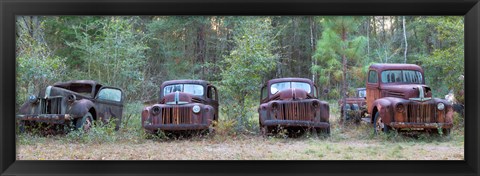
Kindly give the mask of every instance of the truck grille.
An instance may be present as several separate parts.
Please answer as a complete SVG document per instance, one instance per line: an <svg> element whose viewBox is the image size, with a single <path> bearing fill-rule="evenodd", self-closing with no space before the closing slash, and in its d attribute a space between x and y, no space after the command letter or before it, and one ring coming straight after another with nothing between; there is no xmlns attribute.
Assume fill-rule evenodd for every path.
<svg viewBox="0 0 480 176"><path fill-rule="evenodd" d="M165 124L192 124L192 113L191 107L166 107L161 109L163 110L161 111L162 115L162 123Z"/></svg>
<svg viewBox="0 0 480 176"><path fill-rule="evenodd" d="M43 114L62 114L61 106L62 104L62 97L51 97L53 98L41 99L40 100L40 113Z"/></svg>
<svg viewBox="0 0 480 176"><path fill-rule="evenodd" d="M408 104L407 109L407 114L408 122L423 123L432 123L437 122L436 111L436 107L432 104L410 103L412 104Z"/></svg>
<svg viewBox="0 0 480 176"><path fill-rule="evenodd" d="M312 108L311 102L290 102L286 103L279 103L278 109L276 110L275 117L278 120L295 120L310 121L314 119L314 111Z"/></svg>

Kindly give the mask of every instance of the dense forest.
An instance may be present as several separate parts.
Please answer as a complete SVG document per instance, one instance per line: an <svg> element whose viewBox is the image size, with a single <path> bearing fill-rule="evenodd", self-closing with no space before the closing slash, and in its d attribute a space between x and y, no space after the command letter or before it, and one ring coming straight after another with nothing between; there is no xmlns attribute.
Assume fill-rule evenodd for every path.
<svg viewBox="0 0 480 176"><path fill-rule="evenodd" d="M353 93L356 87L365 87L366 71L371 63L411 63L421 65L425 69L426 83L432 87L434 96L442 98L451 91L456 93L463 89L464 57L464 19L460 16L366 16L362 17L304 16L127 16L17 16L16 22L17 100L17 107L24 102L29 94L37 94L39 90L52 83L77 79L91 79L106 85L122 87L126 95L126 103L143 102L157 99L160 85L163 81L175 79L202 79L210 81L219 88L222 113L227 114L224 118L241 119L254 115L259 102L260 87L268 79L283 77L303 77L312 79L322 91L320 99L335 101L342 97L344 91ZM462 95L455 95L459 101L463 101Z"/></svg>

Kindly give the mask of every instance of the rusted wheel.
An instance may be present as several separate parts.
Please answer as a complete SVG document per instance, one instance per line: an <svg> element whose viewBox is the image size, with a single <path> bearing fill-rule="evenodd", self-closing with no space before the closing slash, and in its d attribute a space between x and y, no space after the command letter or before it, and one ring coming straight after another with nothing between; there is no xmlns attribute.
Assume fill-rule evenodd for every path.
<svg viewBox="0 0 480 176"><path fill-rule="evenodd" d="M323 130L324 133L328 136L330 136L330 126L324 129Z"/></svg>
<svg viewBox="0 0 480 176"><path fill-rule="evenodd" d="M388 133L389 128L388 127L388 126L384 124L382 118L379 113L378 111L375 115L375 118L373 126L374 128L374 134L376 135L383 131L384 133Z"/></svg>
<svg viewBox="0 0 480 176"><path fill-rule="evenodd" d="M444 136L449 136L451 132L451 129L442 129L442 132Z"/></svg>
<svg viewBox="0 0 480 176"><path fill-rule="evenodd" d="M25 122L24 121L20 121L22 122L18 123L18 127L19 133L24 133L25 131Z"/></svg>
<svg viewBox="0 0 480 176"><path fill-rule="evenodd" d="M208 129L208 134L211 135L215 135L215 133L216 131L214 126L212 124Z"/></svg>
<svg viewBox="0 0 480 176"><path fill-rule="evenodd" d="M92 117L91 113L87 112L89 113L85 114L82 118L77 119L76 125L76 129L81 129L85 132L89 132L90 128L91 129L93 121L93 117Z"/></svg>

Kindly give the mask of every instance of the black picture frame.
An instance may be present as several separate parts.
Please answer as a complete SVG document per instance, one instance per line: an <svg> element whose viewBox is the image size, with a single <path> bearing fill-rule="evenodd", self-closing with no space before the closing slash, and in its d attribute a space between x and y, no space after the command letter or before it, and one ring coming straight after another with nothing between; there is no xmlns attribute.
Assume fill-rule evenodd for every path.
<svg viewBox="0 0 480 176"><path fill-rule="evenodd" d="M166 175L323 175L405 175L479 175L479 143L479 114L478 103L480 98L478 94L480 46L480 5L478 0L227 0L119 0L107 0L101 1L87 0L0 0L1 21L0 74L0 171L1 175ZM459 161L16 161L15 128L14 118L15 110L15 15L459 15L465 17L465 100L467 105L466 109L465 130L465 161Z"/></svg>

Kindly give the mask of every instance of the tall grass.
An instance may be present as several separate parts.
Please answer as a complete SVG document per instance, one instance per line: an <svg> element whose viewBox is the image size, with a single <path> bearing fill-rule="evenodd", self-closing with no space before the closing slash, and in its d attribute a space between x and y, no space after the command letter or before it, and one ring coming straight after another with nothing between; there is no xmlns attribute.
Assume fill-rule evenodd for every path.
<svg viewBox="0 0 480 176"><path fill-rule="evenodd" d="M17 133L17 142L21 145L32 145L36 141L40 142L50 138L57 140L61 140L70 143L85 143L90 144L113 143L143 143L147 141L168 139L167 135L162 133L152 135L145 132L141 125L141 111L144 105L140 103L130 103L125 105L124 110L123 119L118 131L115 130L115 123L104 124L96 122L89 132L85 133L80 130L72 130L67 133L63 134L45 135L40 133L41 129L34 129L26 133ZM464 123L463 119L456 112L454 116L454 127L450 135L446 137L441 134L435 134L423 133L411 135L400 134L393 130L387 134L374 135L372 125L363 122L359 124L349 123L342 124L340 121L338 106L336 102L330 101L330 116L331 133L329 137L320 136L318 139L330 142L337 142L353 140L369 140L382 141L390 143L415 143L422 142L427 143L444 142L453 140L459 145L463 145ZM221 141L244 136L260 136L258 113L253 113L245 121L246 127L240 131L235 127L238 125L236 119L227 117L224 113L220 112L218 121L215 125L215 133L212 139ZM315 136L307 132L299 138L301 140ZM279 135L273 137L283 138L287 135L279 131ZM256 112L256 109L252 109L251 112Z"/></svg>

